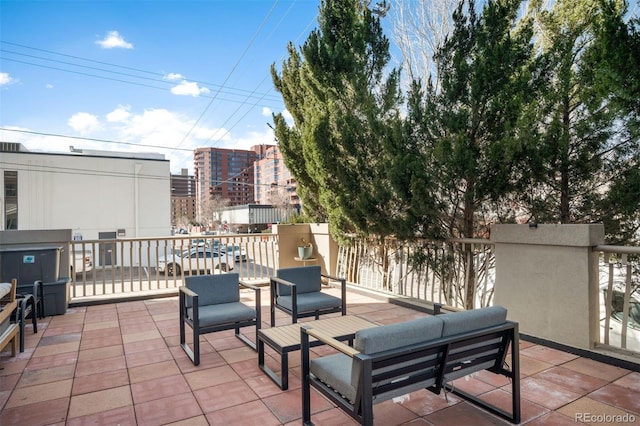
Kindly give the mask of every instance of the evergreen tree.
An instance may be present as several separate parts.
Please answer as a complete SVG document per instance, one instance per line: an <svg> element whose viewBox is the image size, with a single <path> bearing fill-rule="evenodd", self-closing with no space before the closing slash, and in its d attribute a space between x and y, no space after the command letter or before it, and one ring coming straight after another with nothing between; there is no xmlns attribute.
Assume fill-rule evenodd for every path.
<svg viewBox="0 0 640 426"><path fill-rule="evenodd" d="M531 29L528 25L516 26L519 0L488 1L478 17L474 1L462 2L454 15L455 28L436 54L436 62L440 64L438 86L429 81L424 89L417 83L409 98L409 120L417 127L414 136L423 143L424 165L439 182L437 193L439 204L447 208L441 212L440 223L448 237L474 238L487 235L487 220L496 220L485 216L491 209L491 203L504 200L514 188L515 177L520 171L517 166L526 152L527 142L519 128L534 92L531 86L533 80L530 72L532 52ZM466 264L465 308L474 308L474 268ZM473 258L469 255L463 258L468 262Z"/></svg>
<svg viewBox="0 0 640 426"><path fill-rule="evenodd" d="M544 65L539 72L548 75L548 83L538 97L539 130L540 141L530 158L529 166L534 175L528 190L522 193L521 200L537 222L576 223L607 222L605 229L609 237L616 235L613 241L619 241L621 228L620 215L630 211L621 187L612 191L622 180L632 183L634 174L630 167L637 167L637 132L630 131L637 123L637 113L631 107L637 103L638 84L624 68L633 69L638 60L637 51L622 21L624 12L623 2L614 0L557 0L549 11L534 3L533 15L538 31L536 35ZM635 85L635 92L628 92ZM634 59L632 49L636 50Z"/></svg>
<svg viewBox="0 0 640 426"><path fill-rule="evenodd" d="M319 28L313 31L298 52L292 44L288 46L289 57L282 65L281 74L272 66L273 80L294 120L293 126L289 126L281 114L273 116L275 133L286 164L297 182L305 213L314 220L328 220L334 237L340 240L348 233L379 236L394 235L400 238L410 238L418 226L422 229L433 221L427 217L432 210L423 208L428 195L429 184L424 178L419 155L407 149L407 140L399 110L402 101L398 85L399 71L385 69L390 59L388 39L383 35L379 20L357 0L323 0L320 7Z"/></svg>

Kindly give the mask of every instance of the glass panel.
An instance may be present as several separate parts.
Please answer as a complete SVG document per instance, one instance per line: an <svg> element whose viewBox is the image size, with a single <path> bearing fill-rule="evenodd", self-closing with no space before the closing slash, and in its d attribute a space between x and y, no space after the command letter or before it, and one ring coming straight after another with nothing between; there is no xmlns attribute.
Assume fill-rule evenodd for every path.
<svg viewBox="0 0 640 426"><path fill-rule="evenodd" d="M14 230L18 229L18 208L17 199L18 192L17 171L4 171L4 182L5 204L4 208L5 214L5 230Z"/></svg>

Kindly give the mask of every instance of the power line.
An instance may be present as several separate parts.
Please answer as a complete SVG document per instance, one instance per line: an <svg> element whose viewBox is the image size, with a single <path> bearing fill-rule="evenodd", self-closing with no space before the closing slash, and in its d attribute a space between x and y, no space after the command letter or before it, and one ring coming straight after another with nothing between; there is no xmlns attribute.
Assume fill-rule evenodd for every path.
<svg viewBox="0 0 640 426"><path fill-rule="evenodd" d="M198 118L194 123L192 127L184 137L182 141L178 145L178 147L184 143L196 127L197 125L204 116L216 98L222 87L224 87L231 76L235 71L242 60L260 32L270 17L279 1L280 0L275 0L273 5L261 23L238 60L236 62L218 90L214 96L201 114Z"/></svg>
<svg viewBox="0 0 640 426"><path fill-rule="evenodd" d="M74 136L57 134L24 130L20 129L12 129L0 127L0 131L5 131L23 133L37 135L41 136L58 137L66 139L79 140L85 140L94 142L107 143L140 147L146 147L159 149L176 150L192 152L194 149L180 148L174 148L165 146L135 143L118 141L94 138Z"/></svg>
<svg viewBox="0 0 640 426"><path fill-rule="evenodd" d="M24 45L0 40L0 43L6 44L30 50L38 51L53 55L75 59L81 61L103 65L114 68L119 69L129 70L155 77L156 78L142 76L129 73L122 72L70 62L53 59L4 49L0 49L0 52L46 61L109 73L121 75L144 80L159 82L168 85L176 84L175 82L167 81L165 74L140 69L136 68L89 59ZM245 94L255 92L245 89L223 86L209 82L185 78L185 80L213 88L216 87L229 89L227 91L223 91L223 93L240 96ZM69 72L79 74L95 77L100 77L93 74L84 73L60 68L51 67L40 64L22 61L5 57L3 60L5 60L52 69L65 72ZM279 101L279 97L273 96L272 100ZM123 80L115 80L117 81L128 82ZM149 87L158 88L154 86L147 86Z"/></svg>

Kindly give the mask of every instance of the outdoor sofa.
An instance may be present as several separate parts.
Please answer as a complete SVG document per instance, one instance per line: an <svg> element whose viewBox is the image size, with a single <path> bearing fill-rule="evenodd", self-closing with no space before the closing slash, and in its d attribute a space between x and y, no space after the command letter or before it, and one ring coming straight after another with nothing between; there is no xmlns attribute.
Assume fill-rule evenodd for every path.
<svg viewBox="0 0 640 426"><path fill-rule="evenodd" d="M491 412L514 423L520 423L520 388L518 343L518 323L506 320L507 312L504 307L494 306L480 309L451 313L366 329L356 332L353 348L313 329L313 322L301 327L302 385L302 400L303 424L311 425L310 387L311 385L362 425L374 425L373 405L424 388L438 394L444 389L486 409ZM451 381L482 370L509 377L511 384L511 413L507 412L453 386ZM315 338L337 349L338 353L310 359L309 337ZM506 361L510 348L510 362Z"/></svg>

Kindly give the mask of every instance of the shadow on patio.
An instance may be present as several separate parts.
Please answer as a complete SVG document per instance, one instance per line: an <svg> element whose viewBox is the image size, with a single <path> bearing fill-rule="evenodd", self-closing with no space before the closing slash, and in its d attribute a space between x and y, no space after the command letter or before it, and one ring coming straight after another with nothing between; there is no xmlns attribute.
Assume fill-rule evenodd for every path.
<svg viewBox="0 0 640 426"><path fill-rule="evenodd" d="M8 349L0 355L0 425L92 424L155 425L176 423L194 425L246 425L251 424L272 425L301 424L299 351L290 356L289 390L283 392L258 367L257 354L233 336L233 330L203 335L201 364L195 368L179 345L178 297L168 298L71 308L65 315L44 318L39 322L37 335L28 328L25 337L25 352L11 359ZM522 425L574 424L578 421L616 424L616 415L630 423L640 423L640 374L521 340ZM437 395L422 389L396 401L387 401L375 406L376 424L384 426L406 424L459 425L510 424L452 395ZM379 324L399 322L426 314L354 293L348 293L348 313ZM488 400L507 409L510 402L507 379L484 372L455 381L453 385L476 394L484 394ZM316 425L344 425L355 424L349 417L314 392L312 419ZM268 327L268 286L262 294L264 327ZM267 347L267 363L273 370L279 370L279 358ZM315 347L313 353L324 354L331 350L325 347ZM242 290L243 301L248 302L253 293ZM283 313L278 313L279 324L288 323Z"/></svg>

